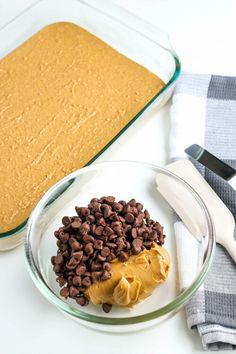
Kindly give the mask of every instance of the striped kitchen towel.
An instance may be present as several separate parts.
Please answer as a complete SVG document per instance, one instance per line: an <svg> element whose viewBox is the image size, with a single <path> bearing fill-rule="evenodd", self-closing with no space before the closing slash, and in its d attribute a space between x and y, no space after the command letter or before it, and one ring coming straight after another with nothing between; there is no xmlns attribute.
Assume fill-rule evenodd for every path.
<svg viewBox="0 0 236 354"><path fill-rule="evenodd" d="M183 150L190 145L195 143L205 147L209 151L236 169L236 77L228 77L212 75L206 75L183 73L178 82L173 97L171 111L170 154L172 161L187 157ZM236 265L221 245L217 245L212 267L203 285L186 305L187 321L189 328L196 328L201 338L204 349L212 350L227 349L236 349ZM194 161L195 165L207 181L220 197L236 218L236 192L223 180L210 171ZM187 230L179 225L175 229L178 246L178 258L185 257L195 257L189 250L194 253L197 248L188 244L187 239L193 243L198 241L190 237L186 237ZM186 269L179 269L180 283L183 287L188 286L188 275Z"/></svg>

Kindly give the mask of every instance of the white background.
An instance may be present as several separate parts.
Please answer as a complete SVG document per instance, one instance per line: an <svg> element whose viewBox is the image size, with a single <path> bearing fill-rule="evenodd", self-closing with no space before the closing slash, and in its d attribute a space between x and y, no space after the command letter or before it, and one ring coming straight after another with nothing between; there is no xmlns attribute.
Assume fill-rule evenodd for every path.
<svg viewBox="0 0 236 354"><path fill-rule="evenodd" d="M152 354L157 353L165 354L177 353L186 354L203 352L200 339L195 331L188 330L186 326L184 310L163 325L141 333L125 335L106 335L92 331L80 326L68 319L44 299L34 286L26 270L23 247L22 246L10 252L0 254L0 354L7 354L64 354L66 350L71 353L97 354L144 353ZM181 58L183 70L208 73L236 75L236 0L116 0L117 3L158 26L169 33L173 46ZM169 104L159 112L151 112L135 123L99 160L126 159L141 160L161 165L165 164L168 158ZM0 28L6 23L34 1L30 0L0 0Z"/></svg>

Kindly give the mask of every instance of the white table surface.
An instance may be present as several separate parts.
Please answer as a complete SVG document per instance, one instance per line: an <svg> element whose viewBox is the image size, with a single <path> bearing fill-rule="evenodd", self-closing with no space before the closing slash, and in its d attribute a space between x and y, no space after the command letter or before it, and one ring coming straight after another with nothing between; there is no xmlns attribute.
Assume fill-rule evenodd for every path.
<svg viewBox="0 0 236 354"><path fill-rule="evenodd" d="M26 269L23 246L10 252L0 254L0 277L1 281L0 296L0 354L63 354L67 351L72 353L97 354L140 353L184 354L203 352L200 339L195 331L188 330L186 325L184 311L182 311L163 325L146 331L127 335L108 335L92 331L77 324L67 318L44 299L34 286ZM236 75L236 49L235 45L236 23L235 19L236 7L236 0L116 0L117 3L149 21L166 30L170 35L174 47L182 60L183 70L208 73ZM137 122L111 147L98 160L130 159L139 160L164 165L168 158L169 104L159 112L150 112ZM35 0L0 0L0 28Z"/></svg>

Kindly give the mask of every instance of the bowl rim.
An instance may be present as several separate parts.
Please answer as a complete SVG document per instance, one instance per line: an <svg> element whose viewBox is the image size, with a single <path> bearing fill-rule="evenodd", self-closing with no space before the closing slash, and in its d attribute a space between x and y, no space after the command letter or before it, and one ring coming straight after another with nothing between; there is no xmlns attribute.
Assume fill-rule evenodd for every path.
<svg viewBox="0 0 236 354"><path fill-rule="evenodd" d="M141 161L117 160L97 163L77 170L66 176L51 187L40 200L30 215L27 226L25 241L25 252L27 267L33 281L38 289L46 298L50 302L58 308L75 318L99 324L108 325L125 325L136 324L142 322L150 321L168 314L173 311L181 308L197 290L201 285L206 277L212 263L215 247L215 233L213 221L205 204L198 194L189 184L179 177L165 168ZM134 164L159 171L173 178L186 187L200 205L206 217L206 220L209 233L209 243L204 262L203 263L197 276L188 288L187 288L172 301L157 310L141 315L130 317L114 318L116 317L107 317L89 314L80 310L74 308L65 302L58 296L54 294L42 277L40 272L35 263L31 247L31 229L37 219L38 215L47 202L48 198L63 184L83 173L112 164Z"/></svg>

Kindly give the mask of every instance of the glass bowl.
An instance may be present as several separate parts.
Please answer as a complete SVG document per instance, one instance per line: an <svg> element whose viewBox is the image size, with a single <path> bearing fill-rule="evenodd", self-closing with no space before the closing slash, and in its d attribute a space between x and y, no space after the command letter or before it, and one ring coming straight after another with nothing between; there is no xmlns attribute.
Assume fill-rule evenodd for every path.
<svg viewBox="0 0 236 354"><path fill-rule="evenodd" d="M126 332L140 330L160 323L175 313L187 302L200 286L207 275L213 256L215 241L214 230L210 216L206 207L201 199L193 189L184 181L170 172L157 166L139 162L119 161L113 161L93 165L83 168L65 177L51 188L43 197L33 211L28 222L25 246L26 256L29 272L35 284L39 290L52 304L78 322L91 328L111 332ZM61 220L64 215L75 215L74 206L86 206L92 198L112 195L119 200L123 199L127 201L133 198L142 203L149 212L152 218L164 226L166 237L164 246L170 254L170 270L167 280L155 289L152 295L130 309L125 308L113 307L111 313L105 314L100 307L90 304L85 307L81 307L73 300L64 300L59 294L60 289L51 265L51 256L55 255L57 250L56 239L53 232L61 225ZM195 206L194 215L188 215L193 220L196 214L201 226L202 233L196 242L198 249L198 263L197 270L192 272L192 278L187 288L181 290L178 281L179 277L178 270L178 258L176 252L176 244L174 232L174 224L177 219L173 209L158 190L156 180L157 176L161 177L162 181L166 181L166 185L169 191L177 192L177 198L186 200L186 196ZM186 210L186 215L191 214L190 210ZM185 260L181 260L182 268ZM189 237L193 237L189 232Z"/></svg>
<svg viewBox="0 0 236 354"><path fill-rule="evenodd" d="M163 106L170 97L180 72L180 62L178 57L171 45L168 35L153 25L148 23L116 5L103 0L96 3L90 0L41 0L36 2L21 13L0 29L0 58L5 56L41 29L51 23L63 21L71 22L77 24L92 33L118 51L134 61L142 65L162 79L165 84L161 91L157 92L154 96L107 144L102 150L85 165L89 164L93 161L105 150L137 119L142 117L147 109L151 106L156 110ZM27 220L20 224L16 228L0 234L0 251L4 251L13 248L22 243L25 235L25 227Z"/></svg>

